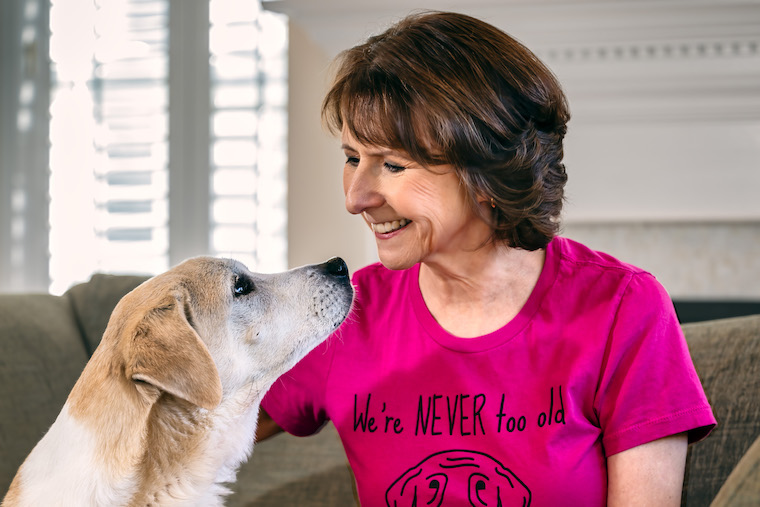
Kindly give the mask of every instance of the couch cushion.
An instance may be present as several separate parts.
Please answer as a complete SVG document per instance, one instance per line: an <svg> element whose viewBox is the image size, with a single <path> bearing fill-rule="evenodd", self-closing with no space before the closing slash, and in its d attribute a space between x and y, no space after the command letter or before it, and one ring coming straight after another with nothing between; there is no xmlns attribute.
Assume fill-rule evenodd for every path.
<svg viewBox="0 0 760 507"><path fill-rule="evenodd" d="M35 295L0 295L0 387L0 457L0 492L5 492L21 463L54 421L88 358L77 323L66 300L60 297L39 294Z"/></svg>
<svg viewBox="0 0 760 507"><path fill-rule="evenodd" d="M240 468L236 483L230 488L235 492L226 502L227 507L273 507L307 505L313 507L356 506L353 494L353 481L341 443L333 425L329 423L319 434L307 437L297 437L283 433L271 438L256 445L251 459Z"/></svg>
<svg viewBox="0 0 760 507"><path fill-rule="evenodd" d="M692 357L718 421L718 426L706 440L690 447L684 494L685 504L689 506L708 506L726 479L750 446L760 434L760 315L683 325Z"/></svg>
<svg viewBox="0 0 760 507"><path fill-rule="evenodd" d="M755 507L760 505L760 437L752 445L729 476L727 480L721 488L711 507Z"/></svg>
<svg viewBox="0 0 760 507"><path fill-rule="evenodd" d="M82 332L86 347L90 355L99 344L113 310L122 297L148 278L143 276L95 274L87 283L77 285L68 290L64 296L69 299Z"/></svg>

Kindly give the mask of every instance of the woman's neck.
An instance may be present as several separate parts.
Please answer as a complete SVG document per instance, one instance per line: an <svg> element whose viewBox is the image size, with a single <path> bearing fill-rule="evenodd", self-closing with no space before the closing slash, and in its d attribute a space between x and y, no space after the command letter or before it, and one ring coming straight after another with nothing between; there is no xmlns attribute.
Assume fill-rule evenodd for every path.
<svg viewBox="0 0 760 507"><path fill-rule="evenodd" d="M538 280L544 264L545 250L529 251L490 244L472 252L460 253L456 259L438 259L423 262L420 269L419 284L425 302L430 312L441 326L451 334L464 338L482 336L503 327L517 315L528 299Z"/></svg>

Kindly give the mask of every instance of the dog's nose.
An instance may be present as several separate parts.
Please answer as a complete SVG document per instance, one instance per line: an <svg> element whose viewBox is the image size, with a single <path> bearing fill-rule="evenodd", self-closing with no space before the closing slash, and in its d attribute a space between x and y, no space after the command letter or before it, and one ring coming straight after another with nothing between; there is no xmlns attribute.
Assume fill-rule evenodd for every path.
<svg viewBox="0 0 760 507"><path fill-rule="evenodd" d="M321 265L320 267L328 274L333 276L338 277L348 278L349 274L347 266L343 259L339 257L334 257Z"/></svg>

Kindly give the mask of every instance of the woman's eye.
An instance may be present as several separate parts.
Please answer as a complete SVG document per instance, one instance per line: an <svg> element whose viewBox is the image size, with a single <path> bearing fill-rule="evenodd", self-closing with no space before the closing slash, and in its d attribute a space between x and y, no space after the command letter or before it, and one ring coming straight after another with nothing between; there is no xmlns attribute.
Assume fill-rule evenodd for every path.
<svg viewBox="0 0 760 507"><path fill-rule="evenodd" d="M388 162L384 162L384 166L389 172L393 173L400 172L406 169L404 166ZM350 166L357 167L360 161L360 158L355 156L347 156L345 164Z"/></svg>
<svg viewBox="0 0 760 507"><path fill-rule="evenodd" d="M400 172L406 169L405 168L405 167L398 165L393 164L386 162L384 165L389 172L394 173Z"/></svg>
<svg viewBox="0 0 760 507"><path fill-rule="evenodd" d="M242 275L238 275L235 279L233 290L234 297L239 297L244 296L254 291L255 287L254 283L249 277Z"/></svg>

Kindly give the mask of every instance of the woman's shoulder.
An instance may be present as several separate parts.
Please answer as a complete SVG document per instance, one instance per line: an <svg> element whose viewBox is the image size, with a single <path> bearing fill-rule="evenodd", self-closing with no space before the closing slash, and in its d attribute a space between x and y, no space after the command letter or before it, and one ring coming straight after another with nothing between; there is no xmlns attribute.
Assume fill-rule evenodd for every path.
<svg viewBox="0 0 760 507"><path fill-rule="evenodd" d="M562 237L553 239L550 248L554 248L554 254L559 267L559 271L564 273L563 280L570 281L575 287L586 286L587 295L596 291L608 291L611 298L613 292L621 295L625 294L628 299L649 299L653 303L657 300L669 301L666 290L653 274L646 270L621 260L614 256L604 252L595 250L577 241Z"/></svg>
<svg viewBox="0 0 760 507"><path fill-rule="evenodd" d="M626 262L608 253L594 249L579 242L565 237L556 237L550 245L561 262L580 267L603 270L612 270L627 274L648 274L647 271L632 264Z"/></svg>
<svg viewBox="0 0 760 507"><path fill-rule="evenodd" d="M553 240L550 246L554 248L554 254L559 265L574 276L586 276L593 280L595 277L615 278L626 284L632 281L655 288L661 286L655 275L645 269L622 260L613 255L602 251L596 250L577 241L562 237L558 237Z"/></svg>

